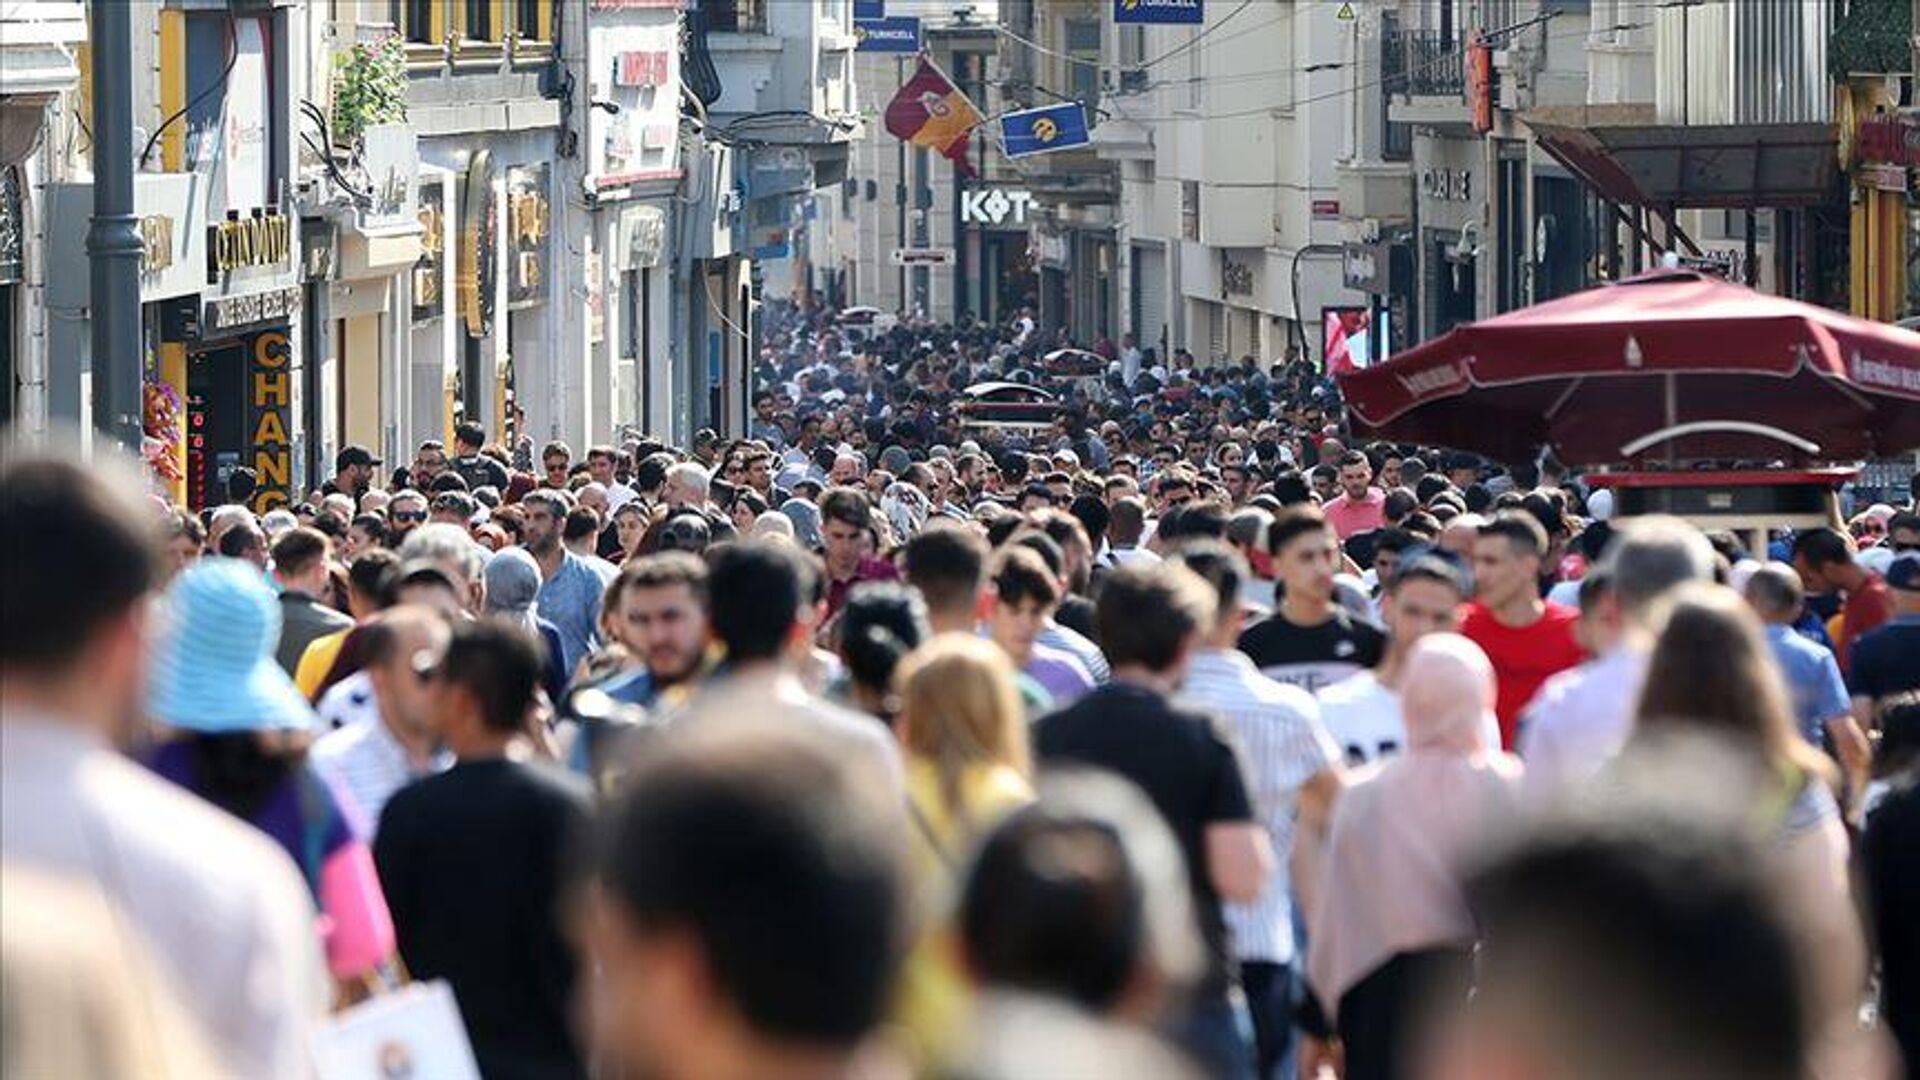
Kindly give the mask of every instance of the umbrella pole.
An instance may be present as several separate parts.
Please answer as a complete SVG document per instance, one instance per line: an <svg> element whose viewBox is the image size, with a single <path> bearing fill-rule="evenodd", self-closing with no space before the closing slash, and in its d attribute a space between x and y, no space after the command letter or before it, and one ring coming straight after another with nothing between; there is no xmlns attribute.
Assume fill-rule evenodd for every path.
<svg viewBox="0 0 1920 1080"><path fill-rule="evenodd" d="M1666 426L1672 428L1678 424L1677 413L1677 380L1673 372L1663 375L1664 407ZM1667 444L1667 462L1670 467L1676 465L1676 441L1670 440Z"/></svg>

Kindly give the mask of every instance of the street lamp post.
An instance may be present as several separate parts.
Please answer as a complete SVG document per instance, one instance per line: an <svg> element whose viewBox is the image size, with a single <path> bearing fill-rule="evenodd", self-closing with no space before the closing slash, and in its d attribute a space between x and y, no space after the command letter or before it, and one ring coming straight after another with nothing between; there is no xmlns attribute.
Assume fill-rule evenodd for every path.
<svg viewBox="0 0 1920 1080"><path fill-rule="evenodd" d="M143 249L134 203L130 3L93 5L91 68L93 88L94 208L86 243L91 266L90 297L93 424L106 436L137 452L142 431L139 273Z"/></svg>

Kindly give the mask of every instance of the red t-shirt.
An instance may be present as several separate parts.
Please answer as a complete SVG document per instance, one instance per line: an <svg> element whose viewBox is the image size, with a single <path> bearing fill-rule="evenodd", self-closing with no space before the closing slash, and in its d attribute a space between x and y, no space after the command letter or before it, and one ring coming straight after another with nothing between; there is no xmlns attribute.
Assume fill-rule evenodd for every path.
<svg viewBox="0 0 1920 1080"><path fill-rule="evenodd" d="M1548 601L1542 617L1530 626L1515 628L1501 623L1481 602L1470 603L1460 631L1486 653L1495 671L1497 687L1496 711L1504 749L1514 749L1518 717L1548 677L1580 663L1586 656L1574 636L1578 610Z"/></svg>
<svg viewBox="0 0 1920 1080"><path fill-rule="evenodd" d="M1865 584L1845 597L1840 632L1835 641L1835 657L1843 672L1847 670L1851 643L1861 635L1887 622L1893 615L1892 599L1889 588L1880 575L1869 573Z"/></svg>

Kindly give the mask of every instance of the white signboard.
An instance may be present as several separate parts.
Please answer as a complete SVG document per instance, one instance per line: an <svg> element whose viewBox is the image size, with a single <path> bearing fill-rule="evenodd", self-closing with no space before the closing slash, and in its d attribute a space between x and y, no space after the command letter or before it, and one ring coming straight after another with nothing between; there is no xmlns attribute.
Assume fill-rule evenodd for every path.
<svg viewBox="0 0 1920 1080"><path fill-rule="evenodd" d="M622 12L622 23L592 26L589 31L588 186L596 191L622 187L644 180L670 178L678 170L680 60L677 6L661 6Z"/></svg>
<svg viewBox="0 0 1920 1080"><path fill-rule="evenodd" d="M269 101L262 19L254 17L234 19L235 54L231 71L227 79L221 149L225 186L225 206L230 209L245 210L270 204L266 111Z"/></svg>
<svg viewBox="0 0 1920 1080"><path fill-rule="evenodd" d="M931 248L896 248L891 251L891 261L893 265L902 267L939 266L949 266L955 262L955 249L948 247L933 247Z"/></svg>
<svg viewBox="0 0 1920 1080"><path fill-rule="evenodd" d="M1020 226L1026 223L1032 200L1031 192L1017 189L987 188L962 191L961 196L961 221L965 223L993 226Z"/></svg>

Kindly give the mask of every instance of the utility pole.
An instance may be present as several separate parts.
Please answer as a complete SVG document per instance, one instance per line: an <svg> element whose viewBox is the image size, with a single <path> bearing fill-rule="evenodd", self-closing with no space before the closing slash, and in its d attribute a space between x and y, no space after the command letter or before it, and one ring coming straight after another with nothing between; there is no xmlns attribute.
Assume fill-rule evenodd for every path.
<svg viewBox="0 0 1920 1080"><path fill-rule="evenodd" d="M137 453L143 431L141 389L143 374L139 277L143 249L134 204L130 3L92 5L92 41L94 209L86 244L90 260L90 299L93 426L103 434Z"/></svg>
<svg viewBox="0 0 1920 1080"><path fill-rule="evenodd" d="M897 169L896 200L897 207L896 244L903 248L909 246L907 230L909 189L907 167L906 139L896 139ZM903 262L898 272L898 306L895 312L906 312L910 307L908 288L909 271ZM905 57L895 57L897 84L903 86L906 80Z"/></svg>

